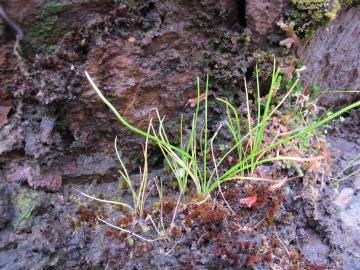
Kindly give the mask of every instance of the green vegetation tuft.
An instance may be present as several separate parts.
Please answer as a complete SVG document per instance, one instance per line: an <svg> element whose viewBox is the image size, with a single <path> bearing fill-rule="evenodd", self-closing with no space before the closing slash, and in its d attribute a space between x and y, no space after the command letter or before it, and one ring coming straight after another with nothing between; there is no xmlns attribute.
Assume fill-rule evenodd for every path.
<svg viewBox="0 0 360 270"><path fill-rule="evenodd" d="M340 0L341 6L344 8L348 8L355 7L360 8L360 1L358 0Z"/></svg>
<svg viewBox="0 0 360 270"><path fill-rule="evenodd" d="M14 221L14 225L15 229L20 230L27 226L32 220L33 218L33 214L34 210L38 207L40 202L39 201L37 196L35 192L34 193L26 194L20 194L13 198L15 208L17 213Z"/></svg>
<svg viewBox="0 0 360 270"><path fill-rule="evenodd" d="M360 0L335 0L331 1L327 0L290 0L292 8L291 12L287 19L287 22L293 22L295 26L294 30L299 37L306 39L310 39L319 27L323 26L335 19L340 9L345 9L349 8L354 7L360 8Z"/></svg>
<svg viewBox="0 0 360 270"><path fill-rule="evenodd" d="M143 136L157 144L170 168L178 182L180 196L186 192L189 180L194 185L196 192L208 198L212 192L226 182L233 180L259 180L254 174L256 168L260 165L277 161L309 161L309 159L291 156L273 155L278 146L284 146L294 140L304 139L316 130L342 114L360 105L360 101L353 103L334 113L326 115L322 119L310 123L302 128L287 132L286 136L275 137L271 143L266 142L266 131L269 127L272 117L293 92L298 84L299 78L295 81L280 102L273 108L272 99L277 92L281 84L282 78L274 60L273 71L269 90L265 100L264 109L261 105L259 78L259 71L256 67L256 80L257 84L256 97L257 111L255 117L251 115L250 104L246 81L244 81L247 99L247 122L244 133L242 123L236 108L225 99L216 99L223 104L227 113L227 120L220 123L218 128L213 134L209 134L208 127L208 104L209 76L206 80L204 93L201 93L200 79L197 77L197 97L195 110L191 124L191 130L186 138L183 133L184 121L182 117L179 131L180 145L173 145L168 138L165 127L164 120L156 109L158 128L153 127L151 120L147 132L141 130L128 123L97 87L87 71L86 76L93 88L102 100L117 117L120 123L136 134ZM216 157L214 153L214 144L220 130L224 127L228 128L233 137L231 149L220 157ZM225 161L234 153L237 157L237 163L226 168ZM202 104L202 114L200 114L200 104Z"/></svg>
<svg viewBox="0 0 360 270"><path fill-rule="evenodd" d="M291 0L291 2L293 9L288 20L295 23L295 30L297 35L303 38L307 39L311 37L319 27L325 25L336 18L337 13L342 7L339 0L330 1L328 0Z"/></svg>

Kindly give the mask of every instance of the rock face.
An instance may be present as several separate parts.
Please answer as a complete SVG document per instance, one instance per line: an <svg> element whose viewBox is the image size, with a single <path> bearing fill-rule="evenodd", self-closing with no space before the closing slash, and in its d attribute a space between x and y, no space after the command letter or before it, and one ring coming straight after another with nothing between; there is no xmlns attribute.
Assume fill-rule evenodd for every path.
<svg viewBox="0 0 360 270"><path fill-rule="evenodd" d="M267 37L276 27L275 23L279 20L282 15L284 8L288 5L288 1L284 0L250 0L246 2L246 21L247 25L251 32L251 39L257 42L262 42L266 41Z"/></svg>
<svg viewBox="0 0 360 270"><path fill-rule="evenodd" d="M320 89L332 91L337 90L343 90L360 91L360 69L359 65L360 61L360 9L352 8L348 10L340 12L338 16L326 29L322 29L313 40L305 52L304 59L304 63L308 68L303 77L303 83L307 86L311 87L315 83L319 84ZM320 104L326 107L341 107L360 97L360 93L343 93L325 92L320 99Z"/></svg>
<svg viewBox="0 0 360 270"><path fill-rule="evenodd" d="M10 182L24 182L34 187L41 187L54 191L58 190L63 182L86 179L90 177L113 178L117 175L117 162L114 155L113 140L116 135L119 139L119 146L123 152L125 161L130 170L138 166L137 161L141 154L143 140L120 126L95 94L83 76L87 69L102 91L130 122L140 128L146 129L150 112L155 106L165 116L170 126L176 128L180 111L185 111L188 99L196 96L195 77L204 73L204 68L209 64L218 67L217 72L228 72L217 83L222 85L223 89L230 89L246 70L239 70L239 66L246 69L246 62L238 58L242 47L238 32L233 30L237 23L237 12L236 1L225 0L221 1L206 0L202 1L103 1L98 0L66 1L15 0L4 3L5 10L24 30L25 36L20 45L20 58L13 53L15 38L14 34L5 24L0 25L0 177ZM217 63L223 61L222 57L210 55L219 49L229 59L223 67Z"/></svg>
<svg viewBox="0 0 360 270"><path fill-rule="evenodd" d="M242 76L248 72L247 68L253 64L252 49L241 31L246 26L251 30L251 41L260 44L265 40L288 3L283 0L250 1L214 0L190 1L185 0L167 1L154 0L149 1L78 0L74 1L30 0L2 1L4 9L19 25L26 34L14 54L15 36L11 29L4 24L0 23L0 178L10 182L23 182L35 187L41 187L53 191L59 190L63 183L91 178L106 179L116 177L118 164L114 156L113 139L117 135L124 160L130 170L137 168L144 140L120 126L95 94L84 77L84 70L88 71L103 92L127 120L139 128L146 129L151 111L155 106L165 116L170 129L177 130L180 112L190 111L187 101L196 95L195 76L211 73L211 91L219 95L239 95L239 89L242 84ZM314 71L304 76L306 80L312 82L318 77L321 88L355 89L359 86L357 45L356 37L359 33L358 10L352 9L341 14L331 26L329 32L322 31L311 46L305 59L306 65ZM342 49L344 53L336 54L333 48ZM340 36L342 25L348 25ZM320 65L316 64L320 57ZM333 77L338 79L329 81Z"/></svg>

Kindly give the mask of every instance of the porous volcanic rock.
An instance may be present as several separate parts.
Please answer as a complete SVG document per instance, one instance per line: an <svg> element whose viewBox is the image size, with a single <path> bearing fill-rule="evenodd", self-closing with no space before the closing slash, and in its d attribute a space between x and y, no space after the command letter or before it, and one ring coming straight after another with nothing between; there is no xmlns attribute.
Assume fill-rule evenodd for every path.
<svg viewBox="0 0 360 270"><path fill-rule="evenodd" d="M187 100L196 96L196 76L207 72L206 65L214 65L223 76L213 80L218 90L235 88L246 70L246 62L239 52L243 48L237 26L237 10L236 1L225 0L221 1L208 0L200 1L106 1L94 0L64 1L16 0L2 4L9 15L25 32L18 55L14 53L15 35L9 27L0 23L0 87L1 91L0 118L0 177L10 182L20 182L54 191L58 190L62 184L77 180L96 179L116 179L118 163L114 155L113 142L115 136L119 137L119 146L129 170L137 169L144 139L135 135L121 126L91 88L84 75L85 69L89 72L102 91L127 119L130 123L145 130L149 120L149 114L156 106L172 130L176 128L180 113L188 109ZM221 65L226 57L228 65Z"/></svg>
<svg viewBox="0 0 360 270"><path fill-rule="evenodd" d="M275 29L276 25L276 21L278 21L282 15L284 8L288 5L288 1L284 0L246 0L246 21L247 25L251 32L251 39L257 42L262 42L266 41L268 35Z"/></svg>

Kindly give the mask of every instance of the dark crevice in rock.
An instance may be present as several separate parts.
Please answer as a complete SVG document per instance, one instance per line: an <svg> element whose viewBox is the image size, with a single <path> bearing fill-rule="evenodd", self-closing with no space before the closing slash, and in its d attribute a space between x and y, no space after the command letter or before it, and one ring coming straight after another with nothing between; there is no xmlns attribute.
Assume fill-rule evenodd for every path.
<svg viewBox="0 0 360 270"><path fill-rule="evenodd" d="M241 27L245 27L247 26L246 19L246 1L244 0L237 0L237 16L238 22Z"/></svg>

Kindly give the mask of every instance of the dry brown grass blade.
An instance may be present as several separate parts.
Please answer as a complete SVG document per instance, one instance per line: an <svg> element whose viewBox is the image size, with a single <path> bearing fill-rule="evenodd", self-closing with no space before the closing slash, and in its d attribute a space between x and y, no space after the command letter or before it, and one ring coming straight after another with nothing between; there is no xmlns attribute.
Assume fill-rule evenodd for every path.
<svg viewBox="0 0 360 270"><path fill-rule="evenodd" d="M108 200L100 199L93 196L87 194L77 189L73 188L73 190L74 190L80 194L84 196L93 200L105 203L119 205L129 208L133 213L134 211L134 209L130 206L127 204L120 202Z"/></svg>
<svg viewBox="0 0 360 270"><path fill-rule="evenodd" d="M148 239L141 236L131 231L120 227L112 224L98 217L97 219L103 223L113 228L129 234L132 236L134 236L144 241L149 242L153 242L165 239L164 237L157 238L155 239Z"/></svg>

